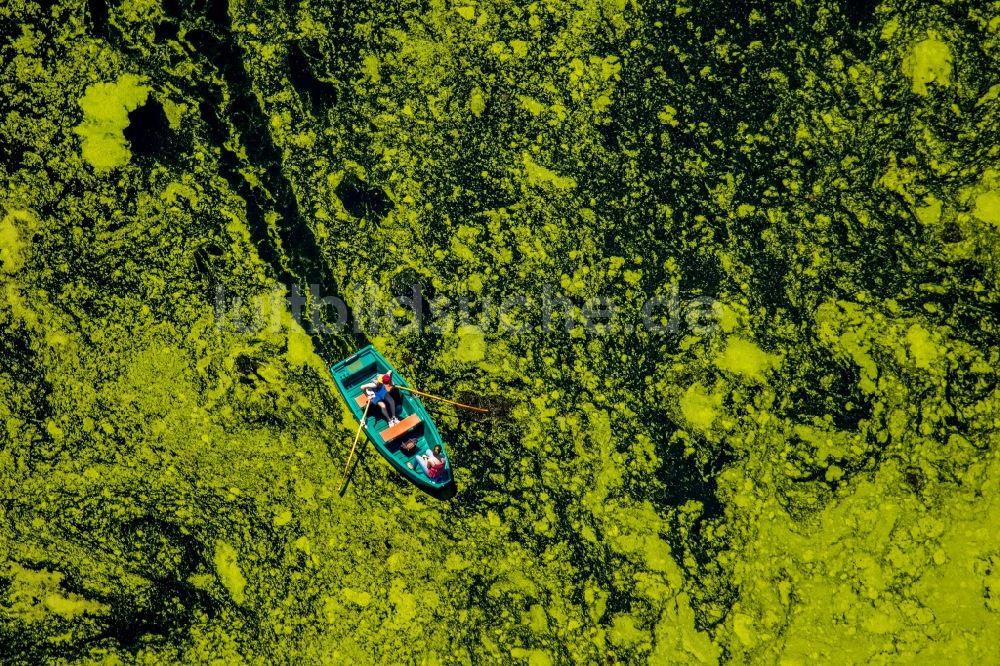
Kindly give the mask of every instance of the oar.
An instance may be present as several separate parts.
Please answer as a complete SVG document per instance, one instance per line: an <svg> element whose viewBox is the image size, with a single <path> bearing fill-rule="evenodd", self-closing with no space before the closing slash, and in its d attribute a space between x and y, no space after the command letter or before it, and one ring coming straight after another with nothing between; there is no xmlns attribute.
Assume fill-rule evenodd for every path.
<svg viewBox="0 0 1000 666"><path fill-rule="evenodd" d="M401 386L397 386L398 389L419 395L425 397L436 400L467 409L480 413L488 414L489 410L449 400L442 397L423 392L418 390Z"/></svg>
<svg viewBox="0 0 1000 666"><path fill-rule="evenodd" d="M368 409L371 404L371 400L366 405L352 447L348 460L345 466L344 475L344 479L338 493L338 495L343 492L348 480L347 472L349 468L355 452L361 433L365 426L365 421Z"/></svg>

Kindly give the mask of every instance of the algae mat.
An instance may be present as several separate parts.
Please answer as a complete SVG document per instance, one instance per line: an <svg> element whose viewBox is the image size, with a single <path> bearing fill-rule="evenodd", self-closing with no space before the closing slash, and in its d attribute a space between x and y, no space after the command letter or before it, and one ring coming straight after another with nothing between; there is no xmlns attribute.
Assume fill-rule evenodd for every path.
<svg viewBox="0 0 1000 666"><path fill-rule="evenodd" d="M996 663L1000 619L999 256L1000 2L759 2L596 0L252 3L233 0L11 0L0 7L0 652L4 663L887 663ZM336 494L353 431L325 367L371 341L421 389L494 405L503 417L479 421L442 406L435 417L453 457L458 493L444 502L403 483L368 449L342 497Z"/></svg>

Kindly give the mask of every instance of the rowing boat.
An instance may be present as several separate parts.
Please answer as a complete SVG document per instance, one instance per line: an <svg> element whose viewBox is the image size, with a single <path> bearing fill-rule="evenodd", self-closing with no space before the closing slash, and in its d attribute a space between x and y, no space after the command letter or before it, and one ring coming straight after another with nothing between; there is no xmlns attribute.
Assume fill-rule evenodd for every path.
<svg viewBox="0 0 1000 666"><path fill-rule="evenodd" d="M399 406L399 423L389 426L377 404L367 410L365 433L380 454L403 476L419 486L432 490L442 489L452 482L451 466L442 439L421 401L412 393L395 390L391 394ZM399 372L370 344L347 358L331 366L330 371L337 387L357 423L361 421L369 400L361 386L374 381L378 382L384 373L392 371L393 384L399 387L411 388ZM440 446L446 462L446 468L434 478L428 477L416 460L416 456L434 448ZM402 443L412 439L416 440L416 450L408 453L401 449ZM415 469L410 469L408 463L412 463Z"/></svg>

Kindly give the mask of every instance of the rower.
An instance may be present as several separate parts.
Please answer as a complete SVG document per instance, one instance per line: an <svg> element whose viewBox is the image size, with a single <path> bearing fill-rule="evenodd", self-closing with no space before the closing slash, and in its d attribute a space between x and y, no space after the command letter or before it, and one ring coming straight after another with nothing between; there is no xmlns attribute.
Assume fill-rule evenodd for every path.
<svg viewBox="0 0 1000 666"><path fill-rule="evenodd" d="M390 427L398 423L398 407L391 394L393 388L392 379L392 370L382 375L380 382L377 376L375 381L361 386L371 403L377 404L381 410Z"/></svg>

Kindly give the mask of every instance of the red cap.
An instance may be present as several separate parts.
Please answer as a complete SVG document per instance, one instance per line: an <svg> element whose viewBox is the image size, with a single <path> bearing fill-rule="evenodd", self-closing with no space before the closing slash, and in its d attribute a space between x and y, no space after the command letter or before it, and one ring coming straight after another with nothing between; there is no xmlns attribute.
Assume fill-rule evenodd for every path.
<svg viewBox="0 0 1000 666"><path fill-rule="evenodd" d="M381 380L383 384L390 384L392 379L392 373L391 371L383 375Z"/></svg>

